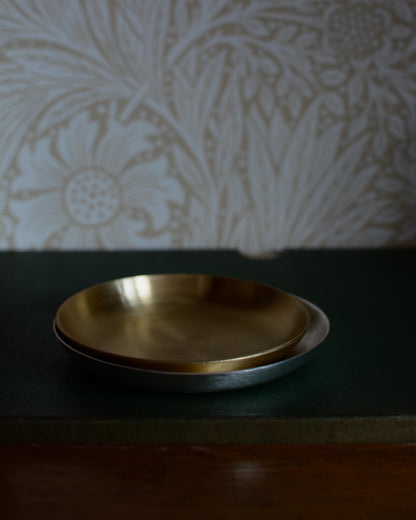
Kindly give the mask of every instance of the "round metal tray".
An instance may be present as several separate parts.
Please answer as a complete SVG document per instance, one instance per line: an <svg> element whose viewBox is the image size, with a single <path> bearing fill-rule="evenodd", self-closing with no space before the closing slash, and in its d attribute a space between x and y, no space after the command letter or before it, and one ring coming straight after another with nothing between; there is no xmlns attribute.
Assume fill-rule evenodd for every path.
<svg viewBox="0 0 416 520"><path fill-rule="evenodd" d="M328 317L319 307L304 299L300 299L308 309L311 319L309 328L288 358L271 363L245 369L220 372L175 372L152 370L128 366L98 359L77 349L78 348L61 335L54 322L54 331L58 339L83 367L87 369L103 380L133 388L146 389L154 391L161 391L185 393L193 393L214 392L239 389L268 382L282 377L292 372L310 360L329 333L330 325Z"/></svg>
<svg viewBox="0 0 416 520"><path fill-rule="evenodd" d="M56 314L56 327L60 335L78 350L99 359L119 364L154 370L185 372L218 372L249 368L273 362L287 357L308 329L310 318L307 308L299 299L277 288L252 281L237 278L200 274L158 274L135 276L103 283L86 289L68 298L59 308Z"/></svg>

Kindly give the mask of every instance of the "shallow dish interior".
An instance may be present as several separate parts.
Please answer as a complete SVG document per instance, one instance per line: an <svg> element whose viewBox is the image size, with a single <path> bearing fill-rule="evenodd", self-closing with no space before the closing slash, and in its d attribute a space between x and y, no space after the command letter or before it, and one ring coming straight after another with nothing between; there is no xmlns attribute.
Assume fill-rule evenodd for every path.
<svg viewBox="0 0 416 520"><path fill-rule="evenodd" d="M57 312L55 320L58 331L81 349L100 358L133 366L158 370L201 372L213 372L242 369L279 360L287 356L307 331L310 321L309 313L305 305L297 298L281 290L248 280L208 275L176 274L144 275L116 280L91 287L72 296L61 305Z"/></svg>

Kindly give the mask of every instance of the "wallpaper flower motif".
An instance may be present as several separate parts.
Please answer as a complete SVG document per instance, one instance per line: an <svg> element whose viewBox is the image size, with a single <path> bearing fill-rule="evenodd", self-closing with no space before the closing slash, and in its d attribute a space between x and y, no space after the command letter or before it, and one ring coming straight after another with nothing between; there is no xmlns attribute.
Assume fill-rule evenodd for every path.
<svg viewBox="0 0 416 520"><path fill-rule="evenodd" d="M15 240L18 247L26 245L35 247L38 241L50 247L74 248L100 248L136 246L146 242L148 235L152 236L152 243L163 246L167 244L164 231L169 221L169 202L179 204L183 198L181 186L176 180L167 176L167 161L165 156L153 157L155 153L147 139L156 134L156 128L146 122L138 120L124 127L113 121L108 121L106 130L99 136L99 124L91 121L84 112L72 119L67 127L59 128L57 136L40 138L32 149L27 145L22 147L18 160L19 169L22 173L13 184L14 197L10 205L17 220Z"/></svg>
<svg viewBox="0 0 416 520"><path fill-rule="evenodd" d="M412 0L298 0L293 2L245 0L2 0L0 12L0 249L81 249L227 247L253 252L293 247L332 247L416 245L416 3Z"/></svg>

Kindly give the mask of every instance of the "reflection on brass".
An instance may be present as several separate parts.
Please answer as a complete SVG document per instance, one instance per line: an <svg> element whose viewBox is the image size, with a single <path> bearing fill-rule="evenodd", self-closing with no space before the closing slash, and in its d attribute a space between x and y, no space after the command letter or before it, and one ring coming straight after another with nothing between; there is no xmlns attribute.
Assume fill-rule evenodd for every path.
<svg viewBox="0 0 416 520"><path fill-rule="evenodd" d="M177 274L143 275L113 281L91 287L72 296L61 305L56 314L56 326L60 334L76 345L78 349L101 359L142 368L178 372L218 372L243 369L273 362L288 356L306 332L310 321L309 312L300 300L278 289L247 280L207 275Z"/></svg>

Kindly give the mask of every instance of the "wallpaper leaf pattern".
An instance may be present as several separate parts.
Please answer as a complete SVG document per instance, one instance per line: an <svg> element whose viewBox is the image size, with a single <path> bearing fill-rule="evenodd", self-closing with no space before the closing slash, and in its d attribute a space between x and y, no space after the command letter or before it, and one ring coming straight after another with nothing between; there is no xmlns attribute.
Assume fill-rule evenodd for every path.
<svg viewBox="0 0 416 520"><path fill-rule="evenodd" d="M294 247L416 246L416 1L410 0L157 0L1 0L0 9L0 249L111 249L227 247L252 253Z"/></svg>

